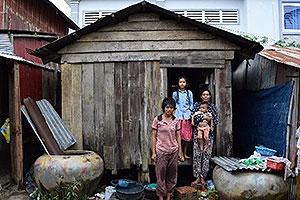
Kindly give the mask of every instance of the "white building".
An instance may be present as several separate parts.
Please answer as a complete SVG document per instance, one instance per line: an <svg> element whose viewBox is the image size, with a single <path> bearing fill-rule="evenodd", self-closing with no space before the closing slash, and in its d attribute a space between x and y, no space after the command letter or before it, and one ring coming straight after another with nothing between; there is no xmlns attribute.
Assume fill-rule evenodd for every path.
<svg viewBox="0 0 300 200"><path fill-rule="evenodd" d="M300 40L300 0L213 0L147 0L150 2L197 20L211 24L239 34L250 34L258 36L265 36L275 41L288 37L299 42ZM99 18L103 17L121 9L141 1L139 0L71 0L71 17L81 28L93 22Z"/></svg>

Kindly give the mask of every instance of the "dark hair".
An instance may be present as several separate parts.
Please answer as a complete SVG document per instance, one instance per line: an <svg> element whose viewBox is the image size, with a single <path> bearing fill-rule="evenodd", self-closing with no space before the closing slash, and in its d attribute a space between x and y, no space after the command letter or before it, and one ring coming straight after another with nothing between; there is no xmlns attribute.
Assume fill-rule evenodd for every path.
<svg viewBox="0 0 300 200"><path fill-rule="evenodd" d="M161 106L163 113L165 109L168 105L174 106L173 107L175 110L176 108L176 103L174 99L172 98L167 97L163 99L162 106ZM161 121L162 119L162 114L158 116L158 120ZM172 116L173 121L175 118L175 116Z"/></svg>
<svg viewBox="0 0 300 200"><path fill-rule="evenodd" d="M179 101L179 85L178 88L176 92L176 99L175 100L177 104ZM191 101L190 98L189 90L187 90L187 94L188 103L190 104ZM183 76L179 76L178 81L181 79L183 79L187 82L187 78ZM187 86L189 84L185 85ZM185 88L187 89L187 87Z"/></svg>
<svg viewBox="0 0 300 200"><path fill-rule="evenodd" d="M202 105L207 105L208 107L209 103L205 101L203 101L199 104Z"/></svg>
<svg viewBox="0 0 300 200"><path fill-rule="evenodd" d="M206 91L208 92L210 96L212 96L211 91L209 89L205 88L206 89L201 90L200 95L200 102L202 103L203 102L202 98L202 94ZM211 100L210 99L210 101L211 101Z"/></svg>
<svg viewBox="0 0 300 200"><path fill-rule="evenodd" d="M163 113L164 111L166 106L169 105L173 106L175 110L176 108L176 103L174 99L172 98L167 97L163 99L162 106L161 106Z"/></svg>

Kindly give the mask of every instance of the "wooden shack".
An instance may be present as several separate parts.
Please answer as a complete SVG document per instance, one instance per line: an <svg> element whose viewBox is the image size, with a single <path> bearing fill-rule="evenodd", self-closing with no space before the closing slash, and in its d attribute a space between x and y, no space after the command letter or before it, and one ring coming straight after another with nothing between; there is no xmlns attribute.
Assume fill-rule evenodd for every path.
<svg viewBox="0 0 300 200"><path fill-rule="evenodd" d="M171 81L183 73L190 76L194 84L193 91L197 90L195 84L202 81L212 90L214 102L220 111L220 123L217 129L217 154L228 155L232 154L232 72L232 65L239 63L244 59L252 57L263 48L257 43L217 28L182 16L147 2L142 2L119 11L35 51L35 55L41 57L45 62L56 61L62 63L62 108L63 118L71 128L77 139L77 148L91 149L100 153L104 157L106 170L128 169L132 165L142 166L143 172L148 172L149 156L149 138L151 131L151 122L154 117L161 112L161 100L171 92Z"/></svg>
<svg viewBox="0 0 300 200"><path fill-rule="evenodd" d="M237 69L233 74L234 91L240 91L244 90L257 91L285 84L293 80L293 92L290 107L287 127L286 144L286 157L292 160L292 157L296 143L295 136L296 130L300 124L299 123L300 119L299 110L300 112L299 98L300 56L300 50L293 48L285 48L276 46L272 46L265 49L256 55L254 61L246 63L248 65L240 65Z"/></svg>

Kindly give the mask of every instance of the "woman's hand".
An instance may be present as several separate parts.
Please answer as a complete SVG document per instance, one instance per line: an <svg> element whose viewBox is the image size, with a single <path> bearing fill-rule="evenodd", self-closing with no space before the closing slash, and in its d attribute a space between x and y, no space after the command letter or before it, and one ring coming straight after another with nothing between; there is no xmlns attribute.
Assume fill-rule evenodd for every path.
<svg viewBox="0 0 300 200"><path fill-rule="evenodd" d="M290 169L293 171L295 171L296 165L295 161L294 163L293 161L290 166Z"/></svg>
<svg viewBox="0 0 300 200"><path fill-rule="evenodd" d="M156 161L157 155L156 154L152 154L151 158L155 163Z"/></svg>

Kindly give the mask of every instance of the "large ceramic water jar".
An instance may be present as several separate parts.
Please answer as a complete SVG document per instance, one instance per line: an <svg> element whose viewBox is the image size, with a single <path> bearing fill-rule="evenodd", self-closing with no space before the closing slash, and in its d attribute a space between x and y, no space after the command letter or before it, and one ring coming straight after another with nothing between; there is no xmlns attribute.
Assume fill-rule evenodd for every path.
<svg viewBox="0 0 300 200"><path fill-rule="evenodd" d="M216 188L219 193L220 199L225 200L251 199L252 200L286 200L288 193L288 183L283 180L283 176L265 172L253 171L241 172L229 172L218 166L215 166L213 173L213 179Z"/></svg>
<svg viewBox="0 0 300 200"><path fill-rule="evenodd" d="M55 190L61 184L77 183L81 183L83 193L90 194L94 192L99 182L104 170L103 160L99 155L94 152L90 151L70 150L72 151L67 151L67 155L44 155L40 157L35 161L34 166L34 178L36 182L40 188L44 188L49 191Z"/></svg>

